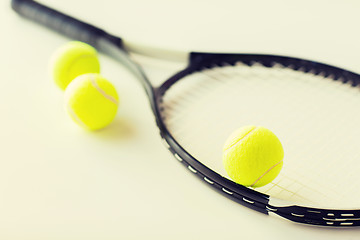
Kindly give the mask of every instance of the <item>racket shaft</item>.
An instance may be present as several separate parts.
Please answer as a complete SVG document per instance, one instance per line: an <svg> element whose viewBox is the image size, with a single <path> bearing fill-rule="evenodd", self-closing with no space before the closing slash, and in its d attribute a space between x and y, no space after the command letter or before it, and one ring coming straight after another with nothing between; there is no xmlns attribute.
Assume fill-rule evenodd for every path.
<svg viewBox="0 0 360 240"><path fill-rule="evenodd" d="M98 47L98 40L101 38L107 38L117 45L117 46L122 47L122 43L121 39L110 35L103 30L87 23L81 21L65 14L50 8L39 3L31 0L12 0L12 7L16 12L25 17L32 20L53 30L72 39L82 41L94 46L94 47Z"/></svg>

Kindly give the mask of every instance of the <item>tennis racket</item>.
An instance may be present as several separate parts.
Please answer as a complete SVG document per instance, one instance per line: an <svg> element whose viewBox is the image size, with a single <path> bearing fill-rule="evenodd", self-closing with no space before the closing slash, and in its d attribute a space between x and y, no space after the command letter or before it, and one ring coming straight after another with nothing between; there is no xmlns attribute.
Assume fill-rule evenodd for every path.
<svg viewBox="0 0 360 240"><path fill-rule="evenodd" d="M100 51L112 57L128 68L136 77L145 89L162 138L165 145L179 162L207 185L240 204L265 214L274 214L299 223L336 227L360 226L360 193L359 189L360 177L360 157L358 144L360 136L360 110L359 75L349 71L317 62L291 57L256 54L229 54L192 52L188 54L188 66L164 82L158 88L152 85L139 65L131 60L128 54L131 45L97 27L88 24L31 0L12 0L12 8L20 14L71 38L91 44ZM257 189L248 188L238 184L229 179L222 166L222 147L229 133L244 125L263 125L274 131L283 143L285 152L284 166L280 174L272 183Z"/></svg>

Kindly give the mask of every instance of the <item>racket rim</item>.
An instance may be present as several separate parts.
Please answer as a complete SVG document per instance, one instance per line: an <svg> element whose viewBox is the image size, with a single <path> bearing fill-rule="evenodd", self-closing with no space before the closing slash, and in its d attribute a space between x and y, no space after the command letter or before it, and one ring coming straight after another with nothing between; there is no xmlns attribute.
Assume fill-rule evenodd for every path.
<svg viewBox="0 0 360 240"><path fill-rule="evenodd" d="M162 120L160 105L162 101L158 101L156 107L159 111L155 113L160 133L165 145L176 158L192 172L227 197L245 206L257 211L267 214L270 212L278 215L291 221L306 224L333 227L339 227L360 226L360 208L348 209L334 209L309 207L300 205L288 205L276 206L271 203L271 199L277 199L268 195L238 184L231 180L222 176L192 156L190 152L186 151L170 132ZM207 69L217 67L227 66L226 63L232 65L238 62L245 62L238 59L246 59L245 64L250 66L254 63L259 63L266 67L273 68L275 63L279 63L286 68L295 64L291 69L308 73L316 68L322 69L322 71L312 73L316 75L324 74L330 80L340 80L345 84L350 80L355 81L350 84L354 87L360 83L360 75L354 72L341 68L327 64L299 58L278 55L264 54L221 53L200 53L192 52L190 56L189 64L186 68L172 76L159 87L161 98L172 85L186 76L202 69ZM237 60L232 62L224 61L226 59Z"/></svg>
<svg viewBox="0 0 360 240"><path fill-rule="evenodd" d="M259 201L254 200L253 203L249 203L253 200L249 199L245 199L248 201L242 200L248 204L260 204L259 207L257 205L256 208L261 209L265 208L266 209L261 211L265 213L273 212L290 220L297 222L301 222L310 224L323 225L328 226L322 221L332 221L334 226L349 226L347 225L341 225L341 223L348 223L349 219L341 220L336 218L332 220L333 219L320 219L317 217L311 218L313 217L305 217L306 215L300 213L300 210L312 209L307 207L297 206L280 207L277 209L272 209L273 206L267 203L268 199L268 195L263 194L259 192L252 190L242 186L240 188L247 192L250 192L251 194L256 193L255 195L261 195L263 198ZM157 123L161 131L162 121L157 120L161 118L160 111L158 103L159 97L155 96L161 92L151 86L150 86L147 91L150 102L152 106L152 109L155 115ZM111 42L116 40L117 44L113 43L114 47L115 46L124 52L125 49L121 46L122 43L120 38L112 39L110 38L114 36L101 31L101 39L105 39ZM320 64L324 66L329 66L333 69L340 70L340 76L344 76L344 74L346 78L342 81L346 81L350 79L347 75L351 75L355 73L339 68L324 64ZM16 0L11 1L15 7L15 3L19 5L26 2L30 3L35 1ZM191 166L191 163L187 162L189 170L197 172L195 173L200 173L200 170L195 168L196 167ZM223 188L220 190L228 196L233 196L229 190ZM336 214L340 214L345 211L352 211L354 210L330 210L337 213ZM290 208L294 209L299 211L299 213L295 213L291 214L291 212L286 212ZM194 158L189 154L189 156L193 159L195 163L203 165L203 164ZM304 63L313 64L318 62L304 60ZM360 225L360 219L356 220L352 219L356 225ZM211 55L216 54L214 53L198 53L204 56L209 54ZM224 182L228 181L233 183L235 183L225 178L218 178L223 180ZM360 210L356 209L354 211L359 211L359 213L357 212L355 213L360 215L360 212ZM296 60L296 58L286 57L286 58L290 59ZM182 146L173 139L177 144L180 148ZM221 177L220 175L208 168L208 169ZM334 80L336 80L338 76L334 75ZM171 138L168 137L167 140L174 138L170 135ZM216 53L218 57L222 54ZM127 59L132 61L128 55ZM248 55L255 56L254 54L246 54ZM352 84L359 84L360 79L358 82ZM190 63L194 61L192 57ZM274 55L265 55L268 56L276 56ZM227 55L235 55L230 53ZM360 77L356 73L355 76ZM334 217L338 216L334 213ZM207 168L204 164L204 169ZM346 214L353 214L351 213L343 213ZM141 68L139 69L141 74ZM318 209L321 210L326 210L324 209ZM302 60L301 58L297 60ZM306 73L306 68L304 70ZM263 201L265 201L265 205ZM136 66L138 65L134 64Z"/></svg>

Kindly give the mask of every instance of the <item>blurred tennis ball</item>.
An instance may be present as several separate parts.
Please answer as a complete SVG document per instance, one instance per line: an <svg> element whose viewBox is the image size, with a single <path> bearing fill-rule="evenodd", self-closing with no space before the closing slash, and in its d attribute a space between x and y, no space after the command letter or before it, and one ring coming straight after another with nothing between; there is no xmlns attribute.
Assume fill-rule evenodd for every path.
<svg viewBox="0 0 360 240"><path fill-rule="evenodd" d="M249 187L260 187L265 185L274 180L282 169L284 153L281 143L274 133L264 127L246 126L237 130L227 139L223 148L223 163L226 171L231 179L237 183Z"/></svg>
<svg viewBox="0 0 360 240"><path fill-rule="evenodd" d="M73 80L65 90L65 107L70 116L76 123L85 128L91 130L97 130L105 127L112 122L115 117L118 108L119 98L115 87L106 79L99 74L91 73L87 73L79 76Z"/></svg>
<svg viewBox="0 0 360 240"><path fill-rule="evenodd" d="M56 84L63 90L65 90L69 83L78 76L87 73L100 73L100 66L96 50L91 46L85 43L77 41L72 41L62 46L55 51L51 59L50 64L50 68L51 72Z"/></svg>

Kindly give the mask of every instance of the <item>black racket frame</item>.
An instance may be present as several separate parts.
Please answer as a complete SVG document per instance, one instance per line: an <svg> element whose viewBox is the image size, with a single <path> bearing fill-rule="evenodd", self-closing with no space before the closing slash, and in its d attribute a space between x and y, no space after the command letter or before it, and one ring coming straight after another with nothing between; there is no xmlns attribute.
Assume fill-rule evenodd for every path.
<svg viewBox="0 0 360 240"><path fill-rule="evenodd" d="M12 8L21 15L72 39L85 42L93 46L102 52L121 62L126 66L136 75L146 92L159 129L165 145L182 164L208 185L225 196L242 205L265 214L274 213L287 219L299 223L324 226L339 227L360 226L360 209L347 209L343 210L314 208L293 205L285 206L275 206L270 204L270 196L238 184L220 175L201 163L192 156L174 139L161 120L162 100L165 93L172 85L186 76L205 69L222 66L233 65L240 62L249 66L256 64L271 68L279 65L299 71L316 75L321 75L333 80L349 84L354 87L358 86L360 82L360 75L340 68L321 63L298 58L272 55L256 54L240 54L206 53L192 52L189 56L189 63L186 69L177 73L166 81L159 88L154 88L143 72L140 66L130 60L127 55L122 39L108 33L101 29L65 14L32 0L12 0Z"/></svg>

